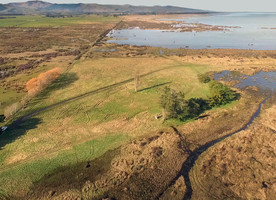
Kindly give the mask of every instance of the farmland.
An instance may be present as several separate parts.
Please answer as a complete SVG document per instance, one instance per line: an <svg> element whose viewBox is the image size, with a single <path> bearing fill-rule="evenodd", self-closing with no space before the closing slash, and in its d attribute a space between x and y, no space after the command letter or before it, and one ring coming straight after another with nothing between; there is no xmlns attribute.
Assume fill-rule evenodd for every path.
<svg viewBox="0 0 276 200"><path fill-rule="evenodd" d="M41 16L20 16L15 18L7 19L1 26L0 38L2 42L0 48L0 67L2 74L1 83L0 115L10 105L21 100L27 93L25 86L26 82L42 73L57 67L63 71L60 77L38 95L34 97L11 119L4 123L10 126L0 138L0 193L2 199L98 199L109 197L128 199L183 199L187 189L183 176L178 176L183 164L188 157L190 152L204 144L238 130L249 122L264 97L254 90L234 90L241 95L239 99L227 105L207 110L201 117L185 121L156 119L155 116L161 114L160 99L164 87L168 86L185 94L185 98L200 98L207 99L210 95L208 84L201 83L198 79L199 74L230 70L250 74L264 69L271 71L276 68L274 51L208 50L169 49L110 44L103 42L108 38L98 41L101 34L112 28L121 21L121 18L97 16L85 16L69 18L47 19ZM273 111L271 107L258 122L270 127L273 123L265 124L265 115L272 115ZM211 149L207 156L197 162L205 164L215 150ZM215 163L209 170L218 177ZM138 91L135 91L135 77L139 77ZM241 193L237 193L233 196L237 199ZM177 176L176 182L171 181Z"/></svg>

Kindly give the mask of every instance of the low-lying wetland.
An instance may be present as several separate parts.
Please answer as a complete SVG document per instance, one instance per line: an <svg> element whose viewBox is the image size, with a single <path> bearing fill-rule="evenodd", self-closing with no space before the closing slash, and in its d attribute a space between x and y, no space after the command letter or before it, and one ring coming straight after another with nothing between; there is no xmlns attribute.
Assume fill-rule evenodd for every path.
<svg viewBox="0 0 276 200"><path fill-rule="evenodd" d="M122 45L106 43L107 37L92 45L103 32L115 26L114 19L103 25L97 23L88 25L82 24L80 30L74 26L59 27L56 31L64 31L68 44L46 50L42 48L32 53L20 52L21 57L28 56L24 61L48 58L34 67L4 78L1 83L5 88L1 97L0 111L14 100L9 101L12 82L15 87L23 86L31 78L36 77L41 73L58 66L66 72L43 92L32 99L17 117L24 117L14 127L10 127L0 138L0 199L100 199L106 198L121 199L221 199L230 198L234 199L251 198L250 193L255 194L260 198L270 198L274 191L273 175L276 169L264 160L265 166L258 175L258 160L267 156L269 161L274 162L273 150L274 139L271 144L269 137L273 138L275 134L275 112L273 105L276 98L270 93L275 91L276 51L264 51L229 49L170 49L157 47ZM239 94L239 98L229 104L207 110L200 116L187 122L173 120L163 121L160 97L165 86L185 93L185 99L196 98L208 99L210 92L208 85L198 81L198 75L205 74L214 74L214 78L230 86ZM16 57L23 47L19 45L16 51L3 57L4 52L13 50L1 47L2 66L12 62L17 66L23 64ZM241 177L254 182L247 189ZM45 47L49 35L47 27L45 31ZM252 166L252 172L248 172L245 166ZM19 99L27 92L22 89ZM262 147L261 141L265 141L266 147ZM252 144L259 146L257 151ZM4 32L12 30L3 28ZM86 45L88 39L92 43ZM242 193L243 188L247 193ZM239 162L235 162L236 156Z"/></svg>

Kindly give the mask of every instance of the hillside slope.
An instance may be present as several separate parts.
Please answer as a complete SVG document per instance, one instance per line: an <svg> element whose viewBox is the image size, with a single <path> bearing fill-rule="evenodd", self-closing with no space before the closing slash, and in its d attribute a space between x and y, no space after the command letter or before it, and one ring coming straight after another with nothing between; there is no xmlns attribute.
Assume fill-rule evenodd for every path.
<svg viewBox="0 0 276 200"><path fill-rule="evenodd" d="M27 1L29 2L18 3L0 4L0 14L6 14L10 15L15 14L82 14L105 13L109 13L132 14L154 14L185 13L202 13L207 11L179 7L169 6L155 6L151 7L143 6L121 5L111 5L89 4L52 4L47 2L39 1Z"/></svg>

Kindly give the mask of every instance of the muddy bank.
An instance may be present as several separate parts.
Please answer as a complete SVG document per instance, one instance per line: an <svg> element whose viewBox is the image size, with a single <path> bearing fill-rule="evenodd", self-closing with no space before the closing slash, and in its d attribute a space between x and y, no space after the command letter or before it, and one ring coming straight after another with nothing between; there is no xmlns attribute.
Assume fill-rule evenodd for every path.
<svg viewBox="0 0 276 200"><path fill-rule="evenodd" d="M198 23L185 23L167 22L161 23L138 21L125 21L121 23L121 25L116 28L116 30L129 29L137 28L141 29L154 30L175 31L184 32L194 32L213 31L230 31L231 28L240 28L238 27L219 26L215 26L206 24Z"/></svg>
<svg viewBox="0 0 276 200"><path fill-rule="evenodd" d="M125 16L123 19L122 23L118 27L117 25L116 30L128 29L136 28L154 30L178 31L181 32L193 32L214 31L230 31L230 29L235 28L239 28L241 27L233 26L217 26L200 23L188 23L184 22L174 21L174 19L184 19L184 20L190 17L199 16L204 16L208 14L198 14L196 15L188 14L186 15L164 15L136 16Z"/></svg>

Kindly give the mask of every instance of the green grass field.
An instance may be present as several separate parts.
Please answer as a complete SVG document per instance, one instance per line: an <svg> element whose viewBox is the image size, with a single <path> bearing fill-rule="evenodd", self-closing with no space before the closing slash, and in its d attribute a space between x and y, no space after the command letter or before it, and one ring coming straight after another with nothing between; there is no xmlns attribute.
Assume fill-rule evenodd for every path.
<svg viewBox="0 0 276 200"><path fill-rule="evenodd" d="M166 129L169 125L153 117L161 112L159 98L165 86L184 92L186 98L197 97L206 98L209 94L208 85L198 82L198 74L219 69L203 65L186 63L175 57L151 56L153 55L132 57L112 56L107 58L100 55L96 58L83 58L70 65L74 57L58 57L42 64L28 73L20 73L5 80L9 82L19 81L24 82L54 67L59 67L65 72L52 84L36 97L31 100L26 108L15 116L20 117L52 105L58 104L26 119L18 125L7 130L4 135L0 135L0 195L20 198L29 192L32 186L52 173L65 167L78 167L81 174L86 162L102 156L109 150L112 150L132 139L151 135L162 129ZM41 16L20 16L3 20L0 19L0 27L43 27L68 26L80 24L92 24L101 23L114 24L119 21L119 18L97 16L92 15L67 18L48 18ZM0 92L5 92L1 101L11 103L18 102L26 93L16 93L12 90L4 91L1 88ZM140 77L139 92L134 92L135 85L133 79L137 73ZM4 110L7 105L0 105L0 112ZM171 121L167 123L182 124L179 122ZM101 88L106 88L97 92L93 92Z"/></svg>
<svg viewBox="0 0 276 200"><path fill-rule="evenodd" d="M237 64L222 66L229 61L222 61L227 58L217 58L215 54L210 56L196 56L196 52L191 51L191 55L186 54L188 50L178 49L178 50L147 47L124 46L98 43L96 47L92 46L100 34L113 27L121 18L97 16L93 15L83 15L83 16L63 18L48 18L44 16L16 16L16 18L0 19L0 28L6 31L3 35L8 34L10 30L18 30L17 36L21 33L27 37L29 33L37 31L33 36L40 35L37 40L41 39L47 48L39 48L38 52L32 52L32 45L25 51L10 52L9 48L0 47L0 57L8 56L6 65L18 65L33 59L43 59L44 55L36 57L31 55L39 53L44 54L56 52L61 53L83 48L89 49L77 60L78 55L71 54L58 56L42 62L36 67L5 78L8 87L0 89L0 115L4 112L5 107L20 100L26 94L26 90L18 92L9 85L18 82L24 85L29 79L56 67L62 68L63 73L59 78L28 103L27 107L21 110L6 124L11 125L4 134L0 135L0 199L23 199L35 188L44 188L44 184L53 184L53 188L61 182L81 180L79 184L83 184L84 178L75 179L84 175L91 176L86 170L88 164L100 165L94 168L104 171L109 167L114 155L120 154L120 146L134 140L159 135L160 131L169 132L172 125L184 131L195 128L196 135L191 132L191 141L200 144L209 138L208 132L220 133L226 127L233 124L223 117L229 113L228 118L242 121L245 117L241 114L240 119L233 114L236 109L246 115L245 111L239 109L238 104L243 108L247 108L244 104L250 100L235 101L224 106L217 112L217 107L204 113L209 116L200 120L191 119L187 121L155 119L156 114L161 114L160 97L166 86L184 93L187 100L194 97L207 99L210 94L208 84L199 83L198 75L209 72L225 70L232 70ZM140 78L138 90L136 93L134 77L138 74ZM21 48L29 44L37 46L30 38L21 44ZM49 42L57 38L65 40L61 43ZM18 123L12 124L13 120L26 116ZM17 37L17 40L10 40L11 44L16 44L22 37ZM105 48L116 50L103 52ZM102 172L95 171L96 176ZM137 146L142 144L138 142Z"/></svg>
<svg viewBox="0 0 276 200"><path fill-rule="evenodd" d="M79 62L69 71L32 101L26 109L19 114L23 115L35 111L44 107L94 90L99 88L133 78L137 70L141 76L139 92L134 92L134 82L131 81L95 94L88 95L42 112L28 119L18 127L6 132L1 138L0 144L3 149L0 153L1 166L0 171L0 185L5 186L0 189L9 195L17 188L18 193L28 191L32 184L59 167L78 163L101 155L109 149L113 149L127 140L150 134L166 127L161 120L155 120L154 115L161 112L159 97L164 87L168 86L183 91L187 98L194 97L206 98L208 94L208 87L197 80L197 74L210 70L207 66L182 63L175 60L161 57L157 58L101 58L94 60L87 59ZM94 146L96 153L90 158L91 141L97 141ZM19 182L15 187L12 183L14 178ZM27 184L19 184L27 180ZM143 77L142 74L152 73ZM32 170L37 171L33 175Z"/></svg>
<svg viewBox="0 0 276 200"><path fill-rule="evenodd" d="M76 145L71 145L72 149L56 152L50 153L46 156L41 159L40 158L24 163L20 165L15 165L10 169L2 168L0 176L1 183L0 190L0 199L1 197L1 193L7 196L11 196L11 194L16 194L15 196L25 195L26 193L32 185L32 184L38 181L48 174L53 173L57 169L64 166L71 166L83 163L82 167L85 169L86 164L90 159L96 158L103 154L108 150L113 149L117 147L124 142L128 141L128 137L126 135L118 134L114 134L110 135L106 135L100 139L88 141L84 143ZM34 151L35 154L35 147L27 150L29 151Z"/></svg>
<svg viewBox="0 0 276 200"><path fill-rule="evenodd" d="M1 28L0 38L4 43L0 47L0 58L5 58L5 63L0 64L0 70L7 72L13 71L14 73L0 82L0 114L3 114L6 107L16 102L19 102L26 93L24 90L16 91L16 87L11 87L16 84L24 85L30 79L37 76L41 73L56 67L66 70L70 64L73 62L77 55L66 55L59 55L51 59L47 59L31 70L17 71L17 67L30 61L37 61L43 59L45 55L53 53L61 54L63 52L68 52L80 49L85 45L88 46L92 44L96 41L99 35L115 25L115 24L121 19L109 16L107 17L95 15L82 15L82 16L59 18L53 18L42 16L16 16L13 18L0 19L0 30ZM5 35L9 35L9 38L5 39ZM41 57L33 57L33 55L37 55ZM8 27L15 27L11 29Z"/></svg>
<svg viewBox="0 0 276 200"><path fill-rule="evenodd" d="M63 26L68 26L80 24L106 23L105 22L109 23L112 21L118 21L118 18L113 17L109 16L106 17L94 15L85 15L81 16L70 17L60 18L56 18L41 16L15 16L15 18L12 18L0 19L0 27L44 27Z"/></svg>

